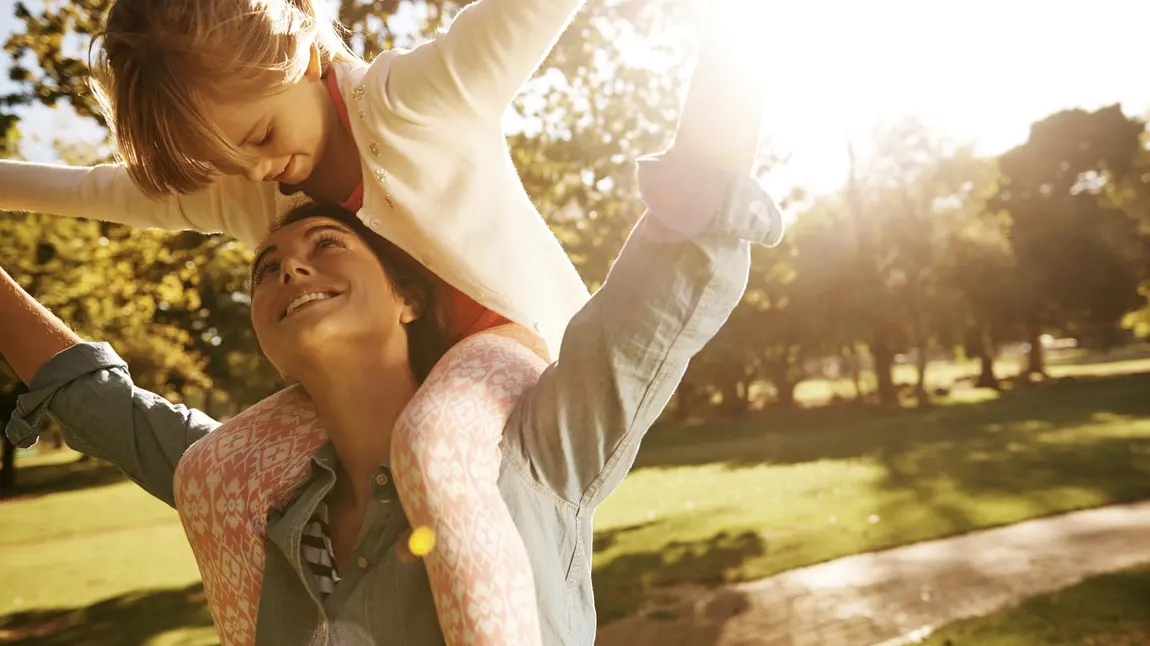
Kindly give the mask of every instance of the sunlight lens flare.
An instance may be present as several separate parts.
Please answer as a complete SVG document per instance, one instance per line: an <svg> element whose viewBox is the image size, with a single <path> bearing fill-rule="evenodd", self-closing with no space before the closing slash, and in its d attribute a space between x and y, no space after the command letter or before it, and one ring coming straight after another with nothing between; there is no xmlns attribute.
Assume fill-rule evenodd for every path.
<svg viewBox="0 0 1150 646"><path fill-rule="evenodd" d="M429 554L434 549L436 541L436 535L433 529L425 526L421 526L412 531L409 541L409 549L412 554L418 557L423 557Z"/></svg>

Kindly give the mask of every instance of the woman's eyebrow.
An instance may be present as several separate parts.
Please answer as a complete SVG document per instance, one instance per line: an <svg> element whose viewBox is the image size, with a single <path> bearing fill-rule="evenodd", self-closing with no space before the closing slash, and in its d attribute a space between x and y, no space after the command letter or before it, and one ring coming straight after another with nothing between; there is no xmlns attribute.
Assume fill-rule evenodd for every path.
<svg viewBox="0 0 1150 646"><path fill-rule="evenodd" d="M341 226L333 224L319 224L310 228L306 231L305 236L310 238L316 234L327 230L336 231L348 235L354 235L348 230Z"/></svg>

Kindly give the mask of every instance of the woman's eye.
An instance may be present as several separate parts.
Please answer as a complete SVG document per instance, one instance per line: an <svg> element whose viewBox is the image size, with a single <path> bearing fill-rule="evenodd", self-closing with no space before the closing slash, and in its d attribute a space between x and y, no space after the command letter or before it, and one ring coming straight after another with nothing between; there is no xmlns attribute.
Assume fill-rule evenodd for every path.
<svg viewBox="0 0 1150 646"><path fill-rule="evenodd" d="M316 249L329 248L342 248L345 246L343 241L333 236L323 237L316 240Z"/></svg>
<svg viewBox="0 0 1150 646"><path fill-rule="evenodd" d="M274 262L272 263L268 263L258 268L255 274L255 282L257 283L273 272L278 272L280 265Z"/></svg>

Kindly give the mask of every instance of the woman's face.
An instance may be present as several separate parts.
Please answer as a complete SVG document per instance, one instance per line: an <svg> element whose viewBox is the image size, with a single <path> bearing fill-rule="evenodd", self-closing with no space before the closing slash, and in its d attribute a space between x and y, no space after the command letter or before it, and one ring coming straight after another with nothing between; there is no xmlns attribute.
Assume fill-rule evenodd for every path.
<svg viewBox="0 0 1150 646"><path fill-rule="evenodd" d="M407 342L404 325L415 319L417 307L395 292L380 262L369 247L343 223L326 217L311 217L286 225L270 235L258 251L252 270L252 321L261 349L283 375L298 378L301 370L314 365L328 355L336 358L357 347L383 350L388 357L399 351L406 366Z"/></svg>

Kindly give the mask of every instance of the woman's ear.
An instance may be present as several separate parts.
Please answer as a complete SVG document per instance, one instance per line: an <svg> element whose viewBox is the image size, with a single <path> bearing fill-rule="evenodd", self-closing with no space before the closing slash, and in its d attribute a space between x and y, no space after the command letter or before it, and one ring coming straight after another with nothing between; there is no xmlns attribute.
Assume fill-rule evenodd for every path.
<svg viewBox="0 0 1150 646"><path fill-rule="evenodd" d="M415 293L409 293L403 296L403 307L400 316L401 323L405 324L409 324L420 318L423 314L425 298L421 290L411 290Z"/></svg>

